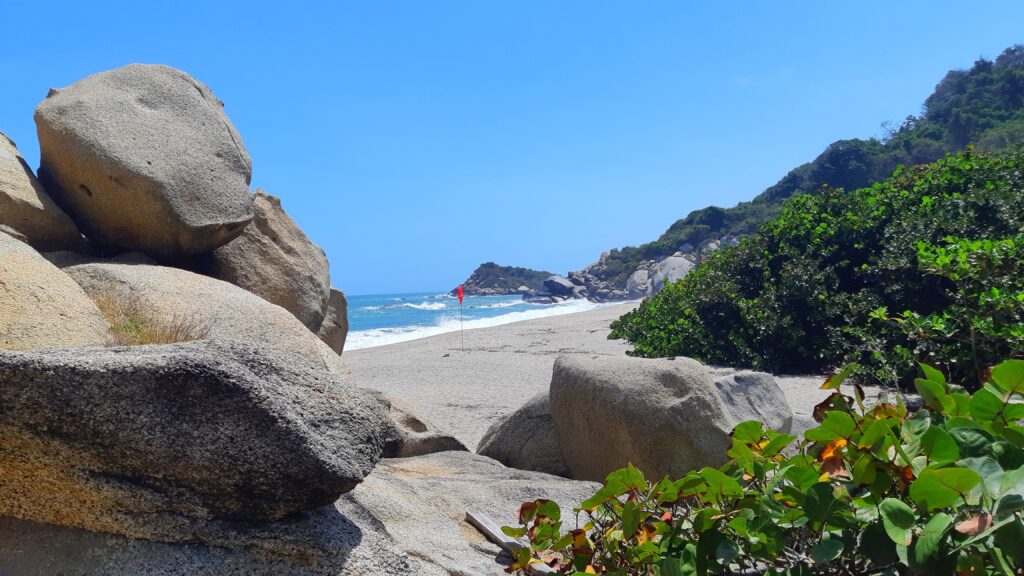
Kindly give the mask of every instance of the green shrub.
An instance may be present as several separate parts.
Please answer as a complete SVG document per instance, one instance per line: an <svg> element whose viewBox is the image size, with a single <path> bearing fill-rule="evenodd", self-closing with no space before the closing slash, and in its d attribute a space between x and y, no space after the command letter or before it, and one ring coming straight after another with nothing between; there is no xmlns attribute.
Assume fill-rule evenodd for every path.
<svg viewBox="0 0 1024 576"><path fill-rule="evenodd" d="M650 482L633 466L609 474L602 488L577 509L577 527L570 530L558 504L545 500L525 503L519 511L520 526L503 528L510 537L528 537L529 545L520 550L508 572L525 572L527 567L543 560L563 574L652 575L658 576L783 574L787 575L952 574L1020 574L1024 567L1024 426L1024 360L1009 360L994 368L984 388L971 395L926 364L916 386L926 405L917 412L908 411L900 396L884 397L872 405L855 385L852 398L839 388L849 370L831 378L821 387L834 391L814 412L818 427L808 430L794 448L795 437L764 430L759 422L746 422L734 428L728 463L720 468L704 468L680 478Z"/></svg>
<svg viewBox="0 0 1024 576"><path fill-rule="evenodd" d="M885 339L898 334L878 328L871 315L880 308L929 316L961 299L955 282L920 267L917 247L921 242L934 246L951 236L978 240L1014 237L1024 231L1024 154L1018 152L995 157L969 150L925 166L901 170L884 182L848 193L831 187L814 196L799 196L787 201L780 215L735 247L719 250L683 280L670 285L613 324L611 338L625 338L634 345L633 355L650 357L686 355L708 362L755 368L775 372L822 372L854 360L863 360L864 349L888 350L907 345L905 338ZM912 357L898 373L904 374L913 369Z"/></svg>

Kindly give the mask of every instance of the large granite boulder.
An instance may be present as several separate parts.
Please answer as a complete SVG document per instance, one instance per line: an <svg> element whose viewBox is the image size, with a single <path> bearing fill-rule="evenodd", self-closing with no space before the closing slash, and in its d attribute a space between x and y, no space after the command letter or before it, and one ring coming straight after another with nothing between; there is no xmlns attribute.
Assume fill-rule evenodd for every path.
<svg viewBox="0 0 1024 576"><path fill-rule="evenodd" d="M322 323L318 331L318 337L339 355L343 352L349 328L347 300L343 292L332 287L329 296L327 310Z"/></svg>
<svg viewBox="0 0 1024 576"><path fill-rule="evenodd" d="M54 202L39 182L18 151L14 142L0 131L0 225L6 225L23 235L32 246L40 250L83 249L86 243L74 222Z"/></svg>
<svg viewBox="0 0 1024 576"><path fill-rule="evenodd" d="M293 516L285 521L259 524L208 523L202 535L188 543L173 544L133 539L43 524L0 518L0 573L24 576L103 576L122 573L137 576L208 576L237 575L268 576L500 576L509 559L464 520L468 511L489 515L498 524L514 524L520 503L541 498L555 499L567 511L597 490L594 484L506 468L494 460L465 452L444 452L424 456L382 461L362 483L332 506ZM566 528L574 527L571 518L565 518Z"/></svg>
<svg viewBox="0 0 1024 576"><path fill-rule="evenodd" d="M324 321L331 286L327 258L323 250L311 241L283 209L279 198L257 189L252 207L254 218L239 237L209 253L197 257L194 267L196 271L231 283L247 290L291 312L312 331L317 332Z"/></svg>
<svg viewBox="0 0 1024 576"><path fill-rule="evenodd" d="M62 348L103 345L107 341L109 325L94 303L74 281L28 245L8 234L0 233L0 350L13 350L47 348Z"/></svg>
<svg viewBox="0 0 1024 576"><path fill-rule="evenodd" d="M173 258L209 251L235 238L252 218L250 190L251 162L240 137L224 113L223 106L210 89L184 72L166 66L134 64L114 70L95 74L62 89L52 91L34 112L41 151L40 181L89 238L101 244L142 251L158 258Z"/></svg>
<svg viewBox="0 0 1024 576"><path fill-rule="evenodd" d="M600 481L611 471L632 463L654 479L666 474L677 477L699 467L722 465L730 445L729 433L743 420L754 419L778 426L779 431L788 431L792 421L792 413L782 391L772 377L739 377L714 380L706 367L690 359L647 359L623 357L580 357L560 356L555 364L550 389L550 400L555 432L572 478Z"/></svg>
<svg viewBox="0 0 1024 576"><path fill-rule="evenodd" d="M560 476L569 477L570 473L561 451L560 443L556 435L551 411L549 393L542 393L530 399L526 404L493 425L486 431L477 448L477 453L492 458L512 468L537 471Z"/></svg>
<svg viewBox="0 0 1024 576"><path fill-rule="evenodd" d="M655 265L651 279L651 285L652 293L657 293L661 291L666 284L680 280L696 267L695 263L690 259L681 255L673 255L662 260Z"/></svg>
<svg viewBox="0 0 1024 576"><path fill-rule="evenodd" d="M634 271L627 280L626 285L626 290L630 298L642 298L650 295L652 290L651 285L651 280L649 272L646 268L641 268Z"/></svg>
<svg viewBox="0 0 1024 576"><path fill-rule="evenodd" d="M552 275L543 282L544 287L551 295L560 296L572 296L576 285L565 277L560 275Z"/></svg>
<svg viewBox="0 0 1024 576"><path fill-rule="evenodd" d="M192 321L202 325L210 339L232 339L266 344L302 356L335 373L343 373L339 356L286 310L232 284L181 269L141 263L134 255L117 259L74 264L75 260L63 258L54 261L73 262L62 269L94 298L110 298L135 301L153 317L169 322Z"/></svg>
<svg viewBox="0 0 1024 576"><path fill-rule="evenodd" d="M369 393L348 385L297 356L252 343L208 340L168 345L0 353L0 467L3 471L0 515L158 540L189 540L201 534L203 524L211 520L266 521L328 505L362 481L380 457L388 425L386 407Z"/></svg>

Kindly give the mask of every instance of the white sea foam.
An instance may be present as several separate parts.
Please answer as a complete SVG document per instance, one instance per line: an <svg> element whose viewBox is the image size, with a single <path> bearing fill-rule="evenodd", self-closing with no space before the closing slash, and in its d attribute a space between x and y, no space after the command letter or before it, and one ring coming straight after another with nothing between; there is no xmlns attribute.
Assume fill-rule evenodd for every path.
<svg viewBox="0 0 1024 576"><path fill-rule="evenodd" d="M485 309L494 309L507 308L517 306L533 306L533 304L520 300L515 301L507 302L500 302L492 304L482 305L477 306L477 305L470 306L470 308Z"/></svg>
<svg viewBox="0 0 1024 576"><path fill-rule="evenodd" d="M345 350L355 350L403 342L456 331L460 329L458 316L441 319L435 326L409 326L352 331L347 335ZM464 320L464 329L486 328L520 321L587 311L611 305L594 303L584 300L575 300L563 303L541 306L528 310L511 312L494 317Z"/></svg>
<svg viewBox="0 0 1024 576"><path fill-rule="evenodd" d="M431 310L433 311L444 310L449 306L444 302L432 302L412 303L406 302L399 304L393 304L374 306L367 306L360 308L363 310L379 310L395 308L407 308L423 310Z"/></svg>

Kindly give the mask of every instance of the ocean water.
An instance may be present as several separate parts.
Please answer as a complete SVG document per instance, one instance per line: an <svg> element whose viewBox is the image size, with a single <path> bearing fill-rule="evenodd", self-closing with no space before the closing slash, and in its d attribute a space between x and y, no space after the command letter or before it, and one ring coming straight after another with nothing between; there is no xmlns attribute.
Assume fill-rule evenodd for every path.
<svg viewBox="0 0 1024 576"><path fill-rule="evenodd" d="M459 304L457 298L437 293L416 293L418 294L362 295L348 296L349 331L345 346L346 351L406 341L460 330ZM462 305L463 323L465 329L494 326L517 321L591 310L606 305L580 300L575 300L557 304L530 304L522 301L521 296L466 296Z"/></svg>

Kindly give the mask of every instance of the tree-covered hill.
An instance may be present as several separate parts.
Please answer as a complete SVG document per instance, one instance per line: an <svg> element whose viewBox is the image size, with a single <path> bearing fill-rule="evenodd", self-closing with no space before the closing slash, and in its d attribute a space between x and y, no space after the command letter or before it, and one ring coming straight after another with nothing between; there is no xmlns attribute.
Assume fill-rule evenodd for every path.
<svg viewBox="0 0 1024 576"><path fill-rule="evenodd" d="M998 151L1024 141L1024 44L1006 49L995 61L979 60L969 69L950 71L926 100L921 116L909 116L900 126L888 127L884 138L838 140L830 145L815 159L794 169L751 201L729 208L709 207L695 211L671 225L657 240L640 246L613 250L604 260L605 279L623 287L629 275L645 260L665 258L687 244L698 247L707 242L727 236L751 234L761 224L777 216L783 201L797 194L815 194L824 186L854 190L885 179L900 165L915 165L933 162L947 153L962 150L970 143L985 151Z"/></svg>
<svg viewBox="0 0 1024 576"><path fill-rule="evenodd" d="M515 294L519 292L519 288L524 286L533 291L541 290L545 279L551 276L552 272L540 271L519 267L501 266L491 261L480 265L463 284L465 293L469 295L486 295Z"/></svg>

